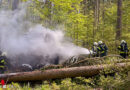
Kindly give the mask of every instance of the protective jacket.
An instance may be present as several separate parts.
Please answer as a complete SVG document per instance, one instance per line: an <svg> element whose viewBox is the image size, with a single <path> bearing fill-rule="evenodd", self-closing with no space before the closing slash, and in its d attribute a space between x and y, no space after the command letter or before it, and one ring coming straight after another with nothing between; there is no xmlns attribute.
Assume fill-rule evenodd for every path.
<svg viewBox="0 0 130 90"><path fill-rule="evenodd" d="M5 58L6 60L5 56L0 56L0 73L4 73L4 72L6 68L6 63Z"/></svg>
<svg viewBox="0 0 130 90"><path fill-rule="evenodd" d="M105 43L101 44L99 44L98 49L99 54L100 52L100 57L106 56L107 55L107 51L108 49Z"/></svg>
<svg viewBox="0 0 130 90"><path fill-rule="evenodd" d="M129 48L128 50L127 43L121 43L118 47L119 52L120 50L120 55L125 58L128 56Z"/></svg>
<svg viewBox="0 0 130 90"><path fill-rule="evenodd" d="M99 55L98 50L98 46L93 45L92 49L93 53L94 58L95 57L98 57Z"/></svg>

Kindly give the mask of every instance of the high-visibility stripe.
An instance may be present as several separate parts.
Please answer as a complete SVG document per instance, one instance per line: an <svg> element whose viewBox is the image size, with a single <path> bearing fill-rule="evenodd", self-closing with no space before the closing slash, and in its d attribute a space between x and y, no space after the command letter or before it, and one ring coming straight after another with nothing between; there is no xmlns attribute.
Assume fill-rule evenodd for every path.
<svg viewBox="0 0 130 90"><path fill-rule="evenodd" d="M1 63L4 63L6 61L3 59L2 58Z"/></svg>
<svg viewBox="0 0 130 90"><path fill-rule="evenodd" d="M126 53L124 52L119 52L122 53Z"/></svg>
<svg viewBox="0 0 130 90"><path fill-rule="evenodd" d="M103 51L100 53L104 53L106 51Z"/></svg>
<svg viewBox="0 0 130 90"><path fill-rule="evenodd" d="M101 50L101 48L97 48L100 50Z"/></svg>
<svg viewBox="0 0 130 90"><path fill-rule="evenodd" d="M117 47L120 48L121 48L121 46Z"/></svg>
<svg viewBox="0 0 130 90"><path fill-rule="evenodd" d="M5 66L0 66L0 68L5 68Z"/></svg>
<svg viewBox="0 0 130 90"><path fill-rule="evenodd" d="M5 64L6 64L5 60L3 58L0 63Z"/></svg>

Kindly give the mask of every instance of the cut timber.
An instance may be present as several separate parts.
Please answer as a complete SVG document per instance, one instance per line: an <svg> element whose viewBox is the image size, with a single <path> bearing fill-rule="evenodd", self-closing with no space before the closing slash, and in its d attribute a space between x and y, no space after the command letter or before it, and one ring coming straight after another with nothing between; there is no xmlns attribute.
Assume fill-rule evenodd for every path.
<svg viewBox="0 0 130 90"><path fill-rule="evenodd" d="M8 82L23 81L30 81L45 80L52 79L63 78L74 77L83 76L87 77L85 76L93 76L99 74L101 70L103 70L105 68L112 68L116 67L114 68L120 67L122 68L128 66L126 67L130 67L130 63L116 63L118 64L110 65L109 64L101 65L87 66L75 67L69 68L55 69L41 71L25 72L14 73L4 74L0 74L0 79L4 79L10 81Z"/></svg>

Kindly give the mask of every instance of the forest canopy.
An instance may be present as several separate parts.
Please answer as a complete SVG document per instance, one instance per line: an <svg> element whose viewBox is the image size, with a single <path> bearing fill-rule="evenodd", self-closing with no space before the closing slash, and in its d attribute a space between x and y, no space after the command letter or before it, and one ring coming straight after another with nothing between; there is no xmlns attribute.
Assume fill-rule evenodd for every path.
<svg viewBox="0 0 130 90"><path fill-rule="evenodd" d="M52 28L57 28L57 26L62 26L62 27L66 33L66 36L70 37L76 45L84 46L85 47L90 48L93 42L96 41L102 40L103 41L108 45L110 53L111 52L115 52L116 49L115 49L117 45L118 45L120 40L124 39L125 40L130 44L130 40L129 42L130 36L130 10L130 1L128 0L33 0L33 2L29 7L29 11L32 13L30 14L33 18L33 22L40 23L44 26L47 27L54 29ZM22 0L25 1L30 1L28 0Z"/></svg>
<svg viewBox="0 0 130 90"><path fill-rule="evenodd" d="M86 88L102 88L106 90L109 89L117 89L123 87L127 85L129 86L130 82L128 79L130 75L129 71L130 71L129 65L130 59L129 50L130 42L130 0L0 0L0 10L11 11L16 14L20 7L21 9L23 2L26 6L22 8L27 10L25 16L23 15L28 22L31 22L31 25L25 23L20 21L20 20L24 21L22 17L19 17L22 19L12 19L9 13L6 17L10 17L8 20L13 21L17 24L16 25L12 24L8 21L9 25L9 32L11 24L17 32L21 24L21 28L23 23L39 32L37 28L32 27L34 23L34 25L39 25L49 31L58 30L62 30L65 34L65 38L72 40L73 43L78 46L84 47L84 49L88 51L90 55L84 58L81 58L82 60L75 64L71 63L68 68L77 66L78 70L80 66L79 64L87 66L91 65L91 66L95 65L103 67L104 63L107 66L111 65L111 68L104 68L96 75L89 77L76 77L72 78L72 77L63 79L59 79L44 81L42 85L38 85L37 90L42 88L50 90L52 89L57 90L78 90L82 88L86 90ZM23 39L20 39L23 41L27 37L27 46L30 46L27 50L32 52L34 56L35 51L43 51L48 52L49 54L55 50L57 54L53 53L55 57L60 50L59 47L62 42L59 44L49 43L50 47L55 48L55 45L59 48L57 49L53 49L46 47L42 49L38 47L41 45L42 46L48 42L43 43L43 37L42 36L44 32L36 36L41 36L40 43L42 40L42 44L38 45L38 42L32 44L37 47L33 50L29 48L31 47L30 42L28 45L28 41L38 41L38 39L34 40L33 38L28 40L27 34L24 35L27 36ZM105 43L108 48L106 51L106 53L108 49L108 54L104 55L105 57L97 56L91 55L89 49L91 51L93 43L99 41ZM22 51L22 55L25 55L27 58L27 60L19 54L22 59L16 57L19 61L21 66L22 62L26 63L29 59L28 58L30 54L25 54L25 46L23 50L18 43L12 44L18 46L18 48L10 48L14 51L17 49L21 52ZM124 52L119 45L121 40L126 41L128 46L127 50L125 52L129 57L120 57L121 53ZM11 84L18 87L15 88L21 88L30 89L30 85L22 87L16 83ZM73 51L71 47L64 50L67 50L63 52L63 57L66 54L64 53L71 54L67 52ZM39 63L40 59L39 58L43 53L39 55L38 52L38 58L31 57L30 61L33 59ZM41 58L42 61L46 60L45 63L49 61L48 56L44 54L45 58ZM78 61L73 54L73 57L69 58L68 62L70 63L69 60ZM124 67L123 68L115 67L119 63L123 63ZM48 39L49 35L52 36L52 34L49 34L48 37L45 37L45 41L56 41L52 39ZM56 58L57 61L54 66L58 66L59 55ZM44 72L45 68L38 68L39 72ZM65 67L59 67L57 68L51 67L56 70L62 68L67 68L67 64ZM86 72L91 73L93 68L91 68ZM1 22L7 22L6 19L1 19ZM10 34L0 35L10 38L5 35L12 35L8 32ZM38 78L34 75L41 75L33 73L36 80ZM61 39L59 34L54 35ZM50 65L55 63L48 63L44 65ZM10 44L6 44L8 48ZM55 58L51 58L52 62ZM84 61L88 63L84 65ZM36 62L34 62L34 66L36 66ZM26 43L21 43L22 46ZM24 31L24 29L22 28L20 30ZM19 20L20 23L16 23ZM6 31L6 28L2 29ZM53 69L51 73L54 73ZM73 76L73 72L71 72L72 76ZM26 75L20 74L22 75L26 77ZM33 78L30 75L29 78ZM15 15L11 13L12 16ZM27 27L25 27L25 31L26 30ZM5 48L5 43L3 45ZM95 73L97 71L97 70L93 72ZM16 79L18 78L16 74ZM97 45L99 48L98 42ZM13 54L15 53L11 53L11 55ZM39 65L40 67L41 61ZM37 70L37 68L33 71ZM16 40L20 41L19 39ZM68 47L70 46L65 45ZM64 77L64 71L63 74ZM23 64L26 65L28 64ZM16 64L15 67L16 69ZM54 74L49 74L52 75Z"/></svg>
<svg viewBox="0 0 130 90"><path fill-rule="evenodd" d="M108 46L109 48L109 52L114 53L116 52L116 48L119 43L119 41L123 39L127 41L129 46L130 42L129 40L130 38L130 32L129 34L130 26L130 1L128 0L13 0L3 0L6 2L13 3L7 8L14 9L17 7L17 3L21 2L25 2L32 1L32 2L28 7L28 11L27 16L31 16L30 20L35 23L39 23L48 28L55 29L58 27L62 28L66 34L67 37L70 37L75 44L81 46L88 48L90 48L93 43L93 42L101 40L105 42Z"/></svg>

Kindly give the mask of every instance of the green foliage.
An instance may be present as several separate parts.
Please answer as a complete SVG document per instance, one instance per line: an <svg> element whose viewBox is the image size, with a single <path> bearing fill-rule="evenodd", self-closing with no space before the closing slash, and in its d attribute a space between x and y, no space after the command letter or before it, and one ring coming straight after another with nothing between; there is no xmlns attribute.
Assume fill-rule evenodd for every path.
<svg viewBox="0 0 130 90"><path fill-rule="evenodd" d="M130 82L129 79L130 81L130 74L127 73L130 71L130 67L126 68L124 66L123 68L115 67L114 62L112 64L107 61L105 62L107 63L113 66L114 67L108 68L106 67L105 69L101 71L99 75L91 77L80 77L72 78L58 79L45 81L44 80L42 84L36 84L32 86L28 83L22 84L23 85L16 83L9 84L12 86L13 85L12 89L21 90L33 90L31 89L38 90L91 90L95 89L112 90L128 90L126 89L130 90L127 88L130 88L129 86ZM8 84L7 88L9 86ZM127 65L125 66L127 67Z"/></svg>
<svg viewBox="0 0 130 90"><path fill-rule="evenodd" d="M68 37L72 38L73 42L78 45L81 46L88 47L86 48L91 48L92 43L95 41L103 40L108 46L109 48L109 52L112 53L117 53L116 48L119 43L119 42L115 40L116 31L117 15L117 0L105 0L103 4L103 0L100 1L100 3L99 12L98 10L98 8L95 8L96 2L95 0L45 0L45 2L42 1L44 0L33 0L28 9L28 13L27 15L31 16L30 20L36 23L40 23L45 27L47 27L53 29L59 27L57 26L61 26L63 27L67 37ZM122 35L121 39L122 39L126 40L130 45L130 40L129 42L130 36L129 30L130 28L130 1L128 0L123 0L123 4L122 23ZM98 11L97 15L100 14L98 15L100 16L95 16L95 11L97 11ZM29 1L31 1L32 0L21 0L24 2Z"/></svg>
<svg viewBox="0 0 130 90"><path fill-rule="evenodd" d="M32 15L33 15L40 18L38 22L42 23L44 27L55 28L59 25L62 25L65 31L67 36L72 38L72 39L75 44L89 48L90 48L93 42L93 41L97 41L102 40L106 42L109 48L109 52L114 53L116 52L116 46L120 43L116 43L119 41L115 41L116 26L117 12L117 2L115 1L110 3L109 1L105 1L104 5L102 1L101 0L100 6L99 17L99 21L96 26L94 25L95 21L94 11L93 9L94 5L93 1L89 1L85 3L84 4L84 0L47 0L46 3L42 2L38 0L33 0L33 2L31 6L30 5ZM123 32L122 39L125 39L130 44L129 38L130 34L129 32L128 34L130 27L130 10L129 12L130 9L129 4L130 6L130 1L128 0L124 0L123 3L123 27L122 34Z"/></svg>
<svg viewBox="0 0 130 90"><path fill-rule="evenodd" d="M122 79L121 78L120 76L116 74L114 77L109 77L111 76L105 77L106 76L101 76L99 81L99 85L105 89L103 90L111 90L116 89L126 81Z"/></svg>
<svg viewBox="0 0 130 90"><path fill-rule="evenodd" d="M26 84L23 86L22 86L17 83L13 83L10 85L13 85L12 89L21 90L33 90L31 89L38 90L92 90L98 88L105 90L120 90L124 89L122 90L129 88L129 82L126 77L126 74L122 72L123 73L116 73L114 74L116 75L112 76L107 75L109 76L100 75L90 78L80 77L72 78L74 79L69 78L63 79L58 81L61 83L57 83L54 81L44 81L43 84L39 84L34 86L33 87L27 84ZM127 86L127 87L124 86L128 85ZM7 87L9 86L8 84ZM10 88L11 90L11 87Z"/></svg>
<svg viewBox="0 0 130 90"><path fill-rule="evenodd" d="M28 12L27 15L31 17L30 20L35 23L40 23L45 27L47 27L53 29L58 28L56 27L62 25L65 31L66 35L66 36L72 38L72 39L75 44L89 48L91 48L92 43L95 41L103 40L107 45L109 49L109 53L116 53L118 54L116 50L120 42L115 40L116 29L117 17L117 0L107 0L103 3L101 0L100 4L99 17L95 16L95 3L94 5L95 0L84 0L46 0L46 2L42 2L42 0L32 0L32 2L28 8ZM130 80L129 82L126 77L128 72L128 68L126 69L119 68L117 67L118 68L105 69L102 71L100 75L93 77L89 78L79 77L73 79L69 78L61 80L49 82L48 81L44 81L42 85L38 85L33 88L28 84L23 86L21 86L17 83L12 83L11 85L15 86L15 89L20 90L33 90L31 89L38 90L84 90L89 89L100 88L105 90L110 89L108 90L114 89L116 90L127 85L127 81L129 85L130 84ZM127 40L129 46L130 44L130 0L122 0L123 1L123 5L122 26L122 39ZM100 63L105 63L109 64L114 65L114 61L112 61L112 58L106 58L106 60ZM22 2L26 2L30 0L28 0L22 0ZM115 71L119 71L116 74ZM107 75L110 74L113 73L113 75ZM98 22L95 20L98 19Z"/></svg>

